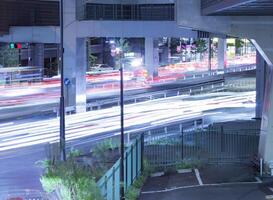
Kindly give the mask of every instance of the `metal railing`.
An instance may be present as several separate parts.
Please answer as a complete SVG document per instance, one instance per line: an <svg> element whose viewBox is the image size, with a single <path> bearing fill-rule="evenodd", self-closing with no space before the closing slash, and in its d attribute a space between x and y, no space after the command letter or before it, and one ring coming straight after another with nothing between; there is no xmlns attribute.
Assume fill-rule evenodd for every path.
<svg viewBox="0 0 273 200"><path fill-rule="evenodd" d="M129 146L125 152L124 159L124 182L123 180L124 188L125 192L126 192L136 179L140 176L143 169L143 151L144 137L142 136L140 137L139 137ZM105 200L120 200L120 184L121 186L120 177L120 158L113 166L112 168L108 170L105 174L97 183Z"/></svg>
<svg viewBox="0 0 273 200"><path fill-rule="evenodd" d="M215 92L222 91L224 88L224 81L222 80L217 80L210 82L206 83L196 84L195 85L181 88L166 90L155 92L141 94L130 96L125 96L124 99L125 104L129 104L136 103L153 100L155 99L172 97L177 96L196 94L196 93ZM87 110L89 111L95 109L100 109L105 106L109 105L114 106L115 104L117 107L120 103L120 99L117 97L105 100L100 100L88 103L87 106Z"/></svg>
<svg viewBox="0 0 273 200"><path fill-rule="evenodd" d="M211 129L203 129L191 131L171 132L163 135L160 133L145 133L145 146L144 155L153 167L162 167L173 166L184 161L197 161L207 163L248 163L258 154L259 130L253 129L233 130L215 129Z"/></svg>

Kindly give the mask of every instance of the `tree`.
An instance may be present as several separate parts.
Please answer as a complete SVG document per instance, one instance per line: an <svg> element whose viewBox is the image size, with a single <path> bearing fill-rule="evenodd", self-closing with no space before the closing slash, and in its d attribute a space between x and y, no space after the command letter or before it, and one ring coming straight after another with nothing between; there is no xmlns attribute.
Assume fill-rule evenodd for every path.
<svg viewBox="0 0 273 200"><path fill-rule="evenodd" d="M196 51L197 53L201 53L201 54L207 51L208 47L207 48L206 41L203 39L198 39L196 42Z"/></svg>
<svg viewBox="0 0 273 200"><path fill-rule="evenodd" d="M237 39L239 38L235 39L235 54L237 55L241 54L241 49L244 45L244 41L241 39Z"/></svg>
<svg viewBox="0 0 273 200"><path fill-rule="evenodd" d="M4 46L0 47L0 62L3 67L14 67L19 65L19 53L18 49L10 49Z"/></svg>
<svg viewBox="0 0 273 200"><path fill-rule="evenodd" d="M117 51L118 48L120 52L121 51L124 56L124 53L128 53L130 50L130 48L128 40L123 38L119 38L121 39L118 39L115 43L113 47ZM115 63L116 68L119 68L121 60L121 55L116 55L115 58L115 62L116 64Z"/></svg>
<svg viewBox="0 0 273 200"><path fill-rule="evenodd" d="M171 38L170 48L171 52L172 55L176 53L177 53L177 47L180 46L180 38Z"/></svg>
<svg viewBox="0 0 273 200"><path fill-rule="evenodd" d="M123 38L120 38L120 39L116 41L116 47L122 49L120 50L124 53L126 53L130 51L130 48L128 40Z"/></svg>
<svg viewBox="0 0 273 200"><path fill-rule="evenodd" d="M90 50L89 49L89 54L88 58L89 66L92 67L96 64L97 57L92 54Z"/></svg>

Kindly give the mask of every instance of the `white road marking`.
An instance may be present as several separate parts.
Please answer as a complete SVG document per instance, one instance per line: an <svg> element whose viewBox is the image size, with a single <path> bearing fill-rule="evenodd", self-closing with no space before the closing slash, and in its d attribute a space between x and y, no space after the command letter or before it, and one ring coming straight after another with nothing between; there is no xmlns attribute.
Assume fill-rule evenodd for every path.
<svg viewBox="0 0 273 200"><path fill-rule="evenodd" d="M202 180L198 169L194 169L196 177L198 181L199 185L204 185Z"/></svg>
<svg viewBox="0 0 273 200"><path fill-rule="evenodd" d="M181 189L185 189L194 188L203 187L216 186L220 186L237 185L246 185L251 184L249 185L256 184L260 184L262 183L252 182L237 182L233 183L224 183L210 184L196 185L184 186L171 188L162 190L154 191L145 191L140 193L145 194L162 193L169 192Z"/></svg>
<svg viewBox="0 0 273 200"><path fill-rule="evenodd" d="M267 195L266 194L265 199L272 200L273 199L273 195Z"/></svg>
<svg viewBox="0 0 273 200"><path fill-rule="evenodd" d="M255 177L255 178L258 183L262 183L262 181L259 177Z"/></svg>

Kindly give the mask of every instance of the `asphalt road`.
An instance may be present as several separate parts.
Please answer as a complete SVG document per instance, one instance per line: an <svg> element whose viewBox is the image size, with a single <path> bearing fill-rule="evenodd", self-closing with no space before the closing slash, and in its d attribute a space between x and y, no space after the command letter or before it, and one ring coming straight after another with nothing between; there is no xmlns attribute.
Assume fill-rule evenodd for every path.
<svg viewBox="0 0 273 200"><path fill-rule="evenodd" d="M0 123L6 122L19 117L27 117L35 115L44 115L45 117L50 116L56 115L55 111L58 107L59 97L60 88L58 87L43 88L45 89L37 88L30 92L28 88L18 89L13 91L13 89L7 90L10 94L8 96L4 90L0 96L0 101L3 102L0 106ZM223 75L210 77L202 78L197 78L193 80L182 80L174 82L150 85L146 85L136 88L125 87L125 97L130 97L138 95L146 95L150 93L162 91L171 90L179 88L193 87L200 84L205 83L207 84L219 81L223 81ZM111 100L119 98L119 88L113 89L101 88L94 90L91 88L87 88L87 103L95 104L95 102ZM8 105L7 102L10 102L11 100L12 104ZM90 87L90 84L87 85Z"/></svg>
<svg viewBox="0 0 273 200"><path fill-rule="evenodd" d="M231 185L208 186L199 187L201 186L190 188L177 190L169 192L152 194L146 194L141 196L140 200L196 200L265 200L266 194L260 189L259 184L235 184Z"/></svg>
<svg viewBox="0 0 273 200"><path fill-rule="evenodd" d="M272 194L272 191L270 191L267 184L263 183L255 177L254 169L249 165L229 164L223 164L221 165L206 165L194 170L190 173L178 174L175 173L158 177L149 177L142 188L140 200L191 200L264 200L266 195ZM196 173L197 169L198 173Z"/></svg>
<svg viewBox="0 0 273 200"><path fill-rule="evenodd" d="M11 124L3 124L0 127L0 192L12 191L26 189L42 189L38 179L42 171L34 164L39 160L45 159L48 154L47 150L49 142L58 141L59 129L59 120L55 119L36 121L31 120L27 123L23 123ZM209 121L211 116L218 115L218 121L221 120L223 115L229 115L233 120L238 119L249 119L254 116L255 104L255 92L248 92L243 94L233 93L225 93L201 95L193 97L187 96L182 96L156 100L125 106L125 126L126 130L137 130L137 129L153 127L170 122L179 121L186 117L196 117L196 115L202 115L205 111ZM92 142L107 137L113 136L119 134L119 107L114 107L106 109L93 111L81 114L72 115L67 117L67 139L69 145L90 148Z"/></svg>
<svg viewBox="0 0 273 200"><path fill-rule="evenodd" d="M53 118L56 117L56 108L58 107L59 91L59 86L50 87L46 86L46 87L37 86L35 87L29 87L14 89L10 88L2 89L0 96L0 123L4 123L24 118L26 119L31 118L37 118L37 120ZM219 75L211 77L199 78L201 77L191 80L182 80L173 82L161 83L154 84L150 85L142 86L138 88L125 88L125 97L130 97L138 95L146 95L150 93L171 90L180 88L193 87L200 84L223 80L238 79L246 77L255 77L256 70L252 70L250 71L246 71L224 74L226 75ZM105 101L119 98L119 89L99 88L96 90L92 89L92 84L87 84L87 103L94 105L99 101Z"/></svg>

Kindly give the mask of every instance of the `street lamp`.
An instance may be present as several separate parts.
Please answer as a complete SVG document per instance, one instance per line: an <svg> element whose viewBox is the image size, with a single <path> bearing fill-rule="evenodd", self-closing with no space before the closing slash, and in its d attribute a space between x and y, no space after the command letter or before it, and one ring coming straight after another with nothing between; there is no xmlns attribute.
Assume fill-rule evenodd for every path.
<svg viewBox="0 0 273 200"><path fill-rule="evenodd" d="M60 54L61 52L60 60L59 65L60 63L61 79L61 88L60 107L60 158L63 162L64 161L66 160L65 143L65 113L64 94L64 64L63 60L64 56L63 37L64 32L63 17L63 0L60 0L60 14L59 12L60 18Z"/></svg>
<svg viewBox="0 0 273 200"><path fill-rule="evenodd" d="M120 74L120 124L121 128L120 129L121 133L120 140L121 156L120 167L120 182L123 183L124 181L124 82L123 71L124 65L122 61L123 57L123 53L122 47L117 47L115 44L115 42L111 42L112 47L111 50L111 55L114 56L119 56L119 60L120 70L119 68ZM124 186L124 184L121 184L120 187L120 193L121 199L125 199Z"/></svg>
<svg viewBox="0 0 273 200"><path fill-rule="evenodd" d="M121 181L124 182L124 86L123 75L123 71L124 65L122 61L122 56L120 56L120 91L120 115L121 133L121 168L120 166L121 174L120 172L121 177ZM122 184L121 187L121 199L124 199L124 184Z"/></svg>

